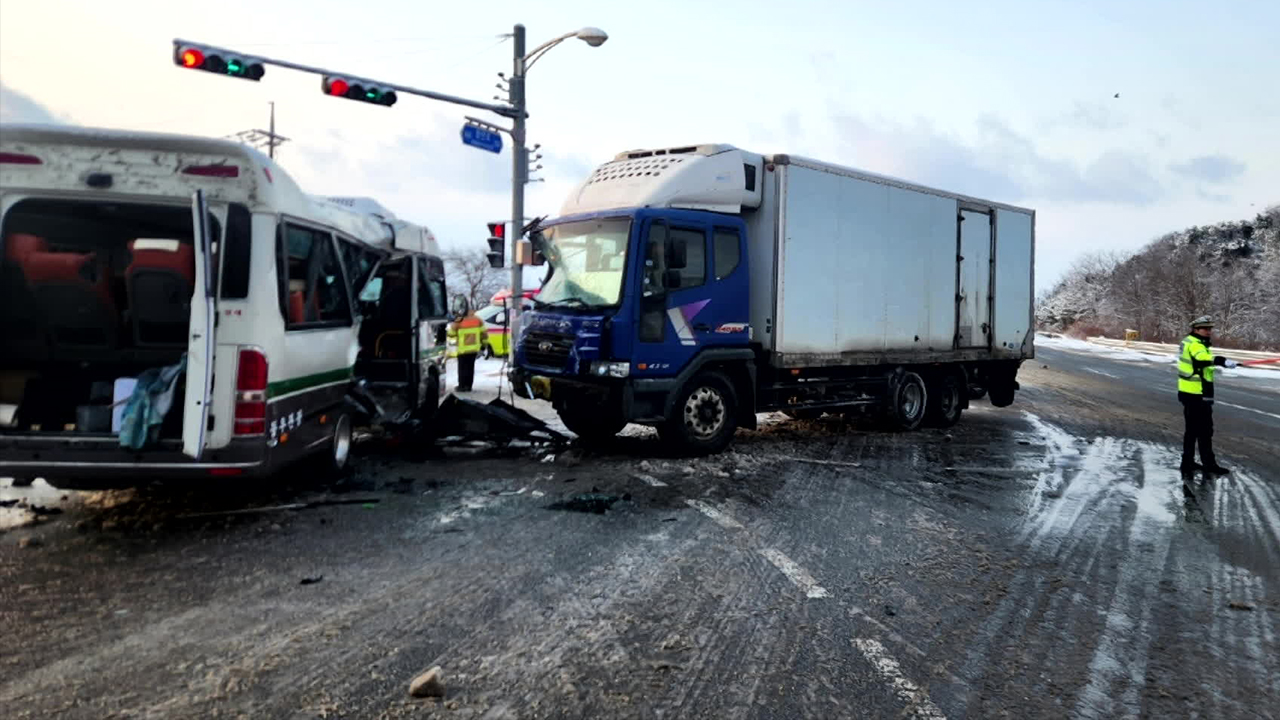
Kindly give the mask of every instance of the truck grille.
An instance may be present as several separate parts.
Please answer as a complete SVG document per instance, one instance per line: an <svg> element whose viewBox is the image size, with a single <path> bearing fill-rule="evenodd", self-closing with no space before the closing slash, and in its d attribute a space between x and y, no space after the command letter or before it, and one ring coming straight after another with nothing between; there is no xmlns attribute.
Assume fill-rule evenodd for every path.
<svg viewBox="0 0 1280 720"><path fill-rule="evenodd" d="M554 333L539 331L530 331L524 336L522 348L526 362L531 365L560 369L565 369L573 348L573 337Z"/></svg>

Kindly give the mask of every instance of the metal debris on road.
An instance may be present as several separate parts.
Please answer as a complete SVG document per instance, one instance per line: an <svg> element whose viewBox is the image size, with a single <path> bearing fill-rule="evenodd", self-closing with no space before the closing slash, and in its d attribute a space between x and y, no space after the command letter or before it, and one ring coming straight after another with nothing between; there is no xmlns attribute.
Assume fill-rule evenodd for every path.
<svg viewBox="0 0 1280 720"><path fill-rule="evenodd" d="M1228 608L1233 610L1248 611L1252 611L1256 608L1253 604L1237 601L1233 601L1228 604Z"/></svg>
<svg viewBox="0 0 1280 720"><path fill-rule="evenodd" d="M486 404L450 395L440 406L434 420L439 429L436 434L444 443L477 440L505 443L521 440L533 443L545 443L559 446L568 444L568 437L550 428L547 424L526 412L498 398Z"/></svg>
<svg viewBox="0 0 1280 720"><path fill-rule="evenodd" d="M318 583L322 581L324 576L322 575L315 576L311 576L302 578L299 584L302 585L310 585Z"/></svg>
<svg viewBox="0 0 1280 720"><path fill-rule="evenodd" d="M777 456L776 459L779 460L831 466L849 467L860 468L862 463L847 461L840 461L816 459L791 456Z"/></svg>
<svg viewBox="0 0 1280 720"><path fill-rule="evenodd" d="M310 509L323 506L360 504L366 508L371 508L381 500L377 498L359 498L357 499L333 499L260 507L186 514L178 516L174 519L184 519L266 513L291 510Z"/></svg>

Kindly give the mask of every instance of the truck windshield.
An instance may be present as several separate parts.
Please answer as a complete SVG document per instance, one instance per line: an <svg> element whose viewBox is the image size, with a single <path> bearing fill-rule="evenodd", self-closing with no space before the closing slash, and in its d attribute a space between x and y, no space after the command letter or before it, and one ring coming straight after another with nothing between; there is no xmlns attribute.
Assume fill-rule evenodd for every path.
<svg viewBox="0 0 1280 720"><path fill-rule="evenodd" d="M610 306L618 304L620 300L631 219L625 218L610 218L599 220L572 222L553 226L543 231L546 242L544 252L553 270L538 296L538 305L595 306Z"/></svg>

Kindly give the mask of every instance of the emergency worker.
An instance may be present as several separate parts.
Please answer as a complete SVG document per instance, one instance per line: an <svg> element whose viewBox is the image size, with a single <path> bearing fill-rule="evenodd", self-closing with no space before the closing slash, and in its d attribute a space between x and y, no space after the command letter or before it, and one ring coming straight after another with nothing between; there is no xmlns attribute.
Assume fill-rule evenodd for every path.
<svg viewBox="0 0 1280 720"><path fill-rule="evenodd" d="M447 326L447 336L454 340L455 353L458 364L457 391L470 392L473 386L475 363L482 346L485 329L483 321L471 310L469 301L460 297L455 302L455 318Z"/></svg>
<svg viewBox="0 0 1280 720"><path fill-rule="evenodd" d="M1183 451L1180 468L1184 473L1200 469L1216 474L1226 474L1230 470L1218 464L1212 448L1214 387L1215 366L1234 368L1238 363L1222 356L1215 356L1210 351L1213 322L1209 316L1201 316L1191 323L1192 332L1182 341L1178 365L1178 397L1184 409L1185 426ZM1195 463L1195 453L1198 444L1201 464Z"/></svg>

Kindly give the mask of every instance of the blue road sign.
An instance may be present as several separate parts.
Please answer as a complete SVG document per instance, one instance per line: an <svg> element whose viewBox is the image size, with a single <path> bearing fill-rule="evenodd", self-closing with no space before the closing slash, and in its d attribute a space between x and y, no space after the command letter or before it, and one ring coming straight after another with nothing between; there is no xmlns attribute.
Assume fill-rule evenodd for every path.
<svg viewBox="0 0 1280 720"><path fill-rule="evenodd" d="M463 126L461 133L462 142L467 145L495 153L501 153L503 143L501 134L475 125L468 124Z"/></svg>

